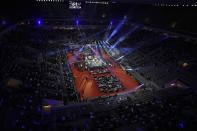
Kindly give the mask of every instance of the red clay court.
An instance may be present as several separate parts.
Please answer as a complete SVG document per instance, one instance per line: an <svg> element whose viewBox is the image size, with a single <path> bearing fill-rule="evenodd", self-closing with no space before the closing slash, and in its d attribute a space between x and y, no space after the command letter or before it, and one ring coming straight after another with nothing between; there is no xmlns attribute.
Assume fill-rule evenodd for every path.
<svg viewBox="0 0 197 131"><path fill-rule="evenodd" d="M79 70L78 67L75 66L71 63L75 63L77 61L75 57L70 53L67 50L66 54L68 57L68 61L70 65L73 75L75 78L75 82L77 89L77 90L80 94L81 100L82 98L84 99L93 98L95 97L107 95L114 94L131 91L131 90L135 90L136 87L140 85L130 76L111 58L106 54L102 51L101 52L103 58L107 59L111 62L112 62L114 66L112 67L108 67L106 68L112 72L109 74L100 74L94 75L90 74L88 70L82 71ZM105 93L100 91L94 79L94 77L98 77L103 76L106 75L115 75L116 77L126 89L124 90L120 90L117 92ZM78 54L77 53L76 49L74 52L80 58L82 57Z"/></svg>

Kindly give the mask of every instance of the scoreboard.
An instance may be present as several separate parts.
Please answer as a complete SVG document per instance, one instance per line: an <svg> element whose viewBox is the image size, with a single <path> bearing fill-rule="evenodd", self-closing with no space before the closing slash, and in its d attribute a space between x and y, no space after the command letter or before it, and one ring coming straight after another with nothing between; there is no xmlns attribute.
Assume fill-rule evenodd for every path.
<svg viewBox="0 0 197 131"><path fill-rule="evenodd" d="M84 0L86 1L80 0L69 0L69 9L81 9L82 7L82 5L89 4L95 5L96 4L108 5L110 2L110 0Z"/></svg>
<svg viewBox="0 0 197 131"><path fill-rule="evenodd" d="M78 1L69 1L69 9L81 9L82 7L82 2Z"/></svg>

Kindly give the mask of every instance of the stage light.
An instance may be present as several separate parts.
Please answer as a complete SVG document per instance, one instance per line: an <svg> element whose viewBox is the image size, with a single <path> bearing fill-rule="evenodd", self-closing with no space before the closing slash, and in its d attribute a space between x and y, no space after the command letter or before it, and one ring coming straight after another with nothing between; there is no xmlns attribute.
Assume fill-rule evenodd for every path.
<svg viewBox="0 0 197 131"><path fill-rule="evenodd" d="M37 20L36 21L37 25L40 26L42 25L42 21L39 19Z"/></svg>
<svg viewBox="0 0 197 131"><path fill-rule="evenodd" d="M183 124L182 123L180 124L181 128L183 128Z"/></svg>
<svg viewBox="0 0 197 131"><path fill-rule="evenodd" d="M6 21L4 19L2 22L2 25L5 25L6 23Z"/></svg>
<svg viewBox="0 0 197 131"><path fill-rule="evenodd" d="M79 24L79 20L77 18L76 23L77 27Z"/></svg>

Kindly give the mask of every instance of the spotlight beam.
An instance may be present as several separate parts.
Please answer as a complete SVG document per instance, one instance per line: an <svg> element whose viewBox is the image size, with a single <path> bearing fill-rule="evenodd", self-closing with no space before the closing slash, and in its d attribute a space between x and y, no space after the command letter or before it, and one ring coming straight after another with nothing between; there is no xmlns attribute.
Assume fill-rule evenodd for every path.
<svg viewBox="0 0 197 131"><path fill-rule="evenodd" d="M83 47L79 49L78 52L79 53L83 51L84 46L81 46Z"/></svg>
<svg viewBox="0 0 197 131"><path fill-rule="evenodd" d="M84 39L83 39L76 43L78 44L84 41L99 35L105 32L107 29L100 31L94 34L89 36Z"/></svg>
<svg viewBox="0 0 197 131"><path fill-rule="evenodd" d="M134 89L136 90L142 87L143 86L145 85L143 84L142 84L138 86Z"/></svg>
<svg viewBox="0 0 197 131"><path fill-rule="evenodd" d="M102 57L102 56L99 44L96 45L96 46L98 54L100 57L101 59Z"/></svg>
<svg viewBox="0 0 197 131"><path fill-rule="evenodd" d="M136 49L131 48L126 54L122 56L115 60L117 60L117 61L122 59L126 56L134 51Z"/></svg>
<svg viewBox="0 0 197 131"><path fill-rule="evenodd" d="M126 56L132 52L133 51L129 51L129 52L122 56L115 60L117 60L117 61L122 59Z"/></svg>
<svg viewBox="0 0 197 131"><path fill-rule="evenodd" d="M125 57L127 55L124 55L122 56L115 60L117 60L117 61Z"/></svg>
<svg viewBox="0 0 197 131"><path fill-rule="evenodd" d="M155 41L155 43L158 43L169 38L168 36L165 36Z"/></svg>
<svg viewBox="0 0 197 131"><path fill-rule="evenodd" d="M124 18L113 31L110 36L106 41L109 41L119 30L123 25L127 19L125 18Z"/></svg>
<svg viewBox="0 0 197 131"><path fill-rule="evenodd" d="M107 38L109 35L109 31L111 30L112 26L112 22L110 22L110 25L108 27L106 32L104 36L104 40L107 40Z"/></svg>
<svg viewBox="0 0 197 131"><path fill-rule="evenodd" d="M145 44L146 43L142 43L142 44L135 48L132 48L132 51L131 51L125 55L122 56L115 60L119 60L125 57L125 56L129 54L135 50L136 50Z"/></svg>
<svg viewBox="0 0 197 131"><path fill-rule="evenodd" d="M89 45L88 45L90 49L94 52L95 55L96 53L96 51Z"/></svg>
<svg viewBox="0 0 197 131"><path fill-rule="evenodd" d="M134 26L136 27L132 28L132 30L131 30L126 34L117 40L113 46L112 45L110 49L109 52L114 48L121 42L125 40L128 36L138 28L138 26Z"/></svg>

